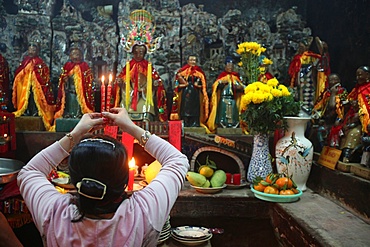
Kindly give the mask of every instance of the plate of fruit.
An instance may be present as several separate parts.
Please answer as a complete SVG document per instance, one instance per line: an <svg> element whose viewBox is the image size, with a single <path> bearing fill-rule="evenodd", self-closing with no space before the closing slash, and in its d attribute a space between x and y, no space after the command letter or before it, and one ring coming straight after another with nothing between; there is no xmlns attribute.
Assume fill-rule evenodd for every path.
<svg viewBox="0 0 370 247"><path fill-rule="evenodd" d="M226 174L222 169L217 169L216 164L207 158L206 164L199 167L198 172L192 171L187 172L186 177L190 184L192 188L194 188L197 192L209 194L214 194L219 192L226 187Z"/></svg>
<svg viewBox="0 0 370 247"><path fill-rule="evenodd" d="M298 189L296 185L292 179L288 177L283 174L277 174L271 173L264 178L258 177L254 180L251 186L251 190L256 198L267 201L274 202L294 202L298 200L302 194L302 191Z"/></svg>

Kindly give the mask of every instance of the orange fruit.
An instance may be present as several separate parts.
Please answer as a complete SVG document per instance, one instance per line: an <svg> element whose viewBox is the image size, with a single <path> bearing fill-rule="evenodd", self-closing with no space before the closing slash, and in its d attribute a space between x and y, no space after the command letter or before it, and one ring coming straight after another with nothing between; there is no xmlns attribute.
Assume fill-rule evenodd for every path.
<svg viewBox="0 0 370 247"><path fill-rule="evenodd" d="M253 186L254 189L258 191L263 192L266 187L267 186L262 185L260 181L259 183Z"/></svg>
<svg viewBox="0 0 370 247"><path fill-rule="evenodd" d="M295 194L292 190L288 189L286 190L282 190L278 193L281 195L294 195Z"/></svg>
<svg viewBox="0 0 370 247"><path fill-rule="evenodd" d="M269 194L279 194L279 190L275 187L271 186L267 186L264 190L263 192Z"/></svg>
<svg viewBox="0 0 370 247"><path fill-rule="evenodd" d="M213 169L210 167L206 165L204 165L199 168L199 173L207 178L211 178L212 177L214 173L214 169Z"/></svg>
<svg viewBox="0 0 370 247"><path fill-rule="evenodd" d="M275 183L278 187L280 189L289 189L293 187L293 183L291 179L287 177L282 177L278 179L277 179Z"/></svg>

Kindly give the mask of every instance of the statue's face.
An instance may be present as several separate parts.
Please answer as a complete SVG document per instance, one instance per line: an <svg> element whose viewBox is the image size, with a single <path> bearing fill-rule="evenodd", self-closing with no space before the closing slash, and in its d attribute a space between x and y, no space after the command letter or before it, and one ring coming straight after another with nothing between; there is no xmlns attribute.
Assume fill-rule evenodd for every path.
<svg viewBox="0 0 370 247"><path fill-rule="evenodd" d="M133 59L139 62L140 60L141 62L144 58L146 53L146 48L145 46L141 46L137 45L133 47Z"/></svg>
<svg viewBox="0 0 370 247"><path fill-rule="evenodd" d="M188 60L188 64L191 66L195 66L197 62L197 57L193 56L189 56Z"/></svg>
<svg viewBox="0 0 370 247"><path fill-rule="evenodd" d="M78 49L72 49L69 56L70 56L70 60L75 63L78 63L82 61L82 54L80 50Z"/></svg>
<svg viewBox="0 0 370 247"><path fill-rule="evenodd" d="M234 64L230 62L226 64L225 67L225 71L230 72L232 72L234 68Z"/></svg>
<svg viewBox="0 0 370 247"><path fill-rule="evenodd" d="M29 46L28 49L28 56L32 57L36 57L38 54L38 50L36 46Z"/></svg>
<svg viewBox="0 0 370 247"><path fill-rule="evenodd" d="M358 84L363 84L370 80L370 74L367 72L361 69L358 69L356 72L356 79Z"/></svg>
<svg viewBox="0 0 370 247"><path fill-rule="evenodd" d="M329 88L330 88L339 83L340 83L340 78L336 75L330 75L328 79L329 81Z"/></svg>

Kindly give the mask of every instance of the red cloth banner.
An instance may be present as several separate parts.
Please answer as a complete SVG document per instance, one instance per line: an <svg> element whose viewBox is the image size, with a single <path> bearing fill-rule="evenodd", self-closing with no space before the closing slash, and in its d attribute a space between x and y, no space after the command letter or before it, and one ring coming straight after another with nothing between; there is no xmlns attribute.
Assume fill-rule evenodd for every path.
<svg viewBox="0 0 370 247"><path fill-rule="evenodd" d="M132 156L133 158L134 141L135 138L129 134L125 132L122 132L122 139L121 141L122 143L125 147L127 151L128 156L128 160L131 160Z"/></svg>
<svg viewBox="0 0 370 247"><path fill-rule="evenodd" d="M110 136L115 139L117 139L118 127L119 126L106 126L104 129L104 134Z"/></svg>
<svg viewBox="0 0 370 247"><path fill-rule="evenodd" d="M169 129L168 134L169 132L168 139L169 143L170 143L180 151L181 151L182 145L182 121L180 120L172 120L174 121L169 121Z"/></svg>

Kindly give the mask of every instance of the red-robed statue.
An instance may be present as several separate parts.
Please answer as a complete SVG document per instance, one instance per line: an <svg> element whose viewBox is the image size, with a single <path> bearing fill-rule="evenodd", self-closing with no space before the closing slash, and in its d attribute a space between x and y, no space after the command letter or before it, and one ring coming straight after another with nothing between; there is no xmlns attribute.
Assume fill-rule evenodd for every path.
<svg viewBox="0 0 370 247"><path fill-rule="evenodd" d="M369 118L370 110L370 67L368 66L362 66L357 69L356 74L357 83L348 96L348 100L356 100L358 101L359 109L359 115L362 127L362 132L364 133L368 133L368 129L367 127L370 123L370 116Z"/></svg>
<svg viewBox="0 0 370 247"><path fill-rule="evenodd" d="M209 117L207 121L207 133L214 133L218 127L225 128L235 128L239 126L240 122L239 116L241 111L240 106L241 98L244 92L245 87L240 78L239 73L233 71L234 67L234 62L231 58L227 58L225 64L225 70L219 74L218 78L217 78L212 87L211 111Z"/></svg>
<svg viewBox="0 0 370 247"><path fill-rule="evenodd" d="M177 71L174 92L173 103L171 115L171 120L176 120L180 119L184 121L184 127L199 127L201 123L204 125L208 117L209 107L209 102L207 92L206 78L202 69L196 65L197 61L197 57L191 54L188 58L188 63Z"/></svg>
<svg viewBox="0 0 370 247"><path fill-rule="evenodd" d="M145 120L150 121L167 121L168 117L166 103L166 92L161 79L157 71L153 68L151 63L144 59L147 49L145 45L134 45L132 49L133 58L125 65L120 73L117 77L116 89L115 106L123 107L127 109L131 119L135 121L141 121Z"/></svg>
<svg viewBox="0 0 370 247"><path fill-rule="evenodd" d="M40 116L42 119L46 130L50 131L52 127L55 108L54 101L54 96L51 85L50 78L50 70L44 61L38 56L39 52L37 44L31 43L28 49L28 54L22 62L15 72L15 77L13 87L12 101L16 110L14 113L16 118L23 115L34 116Z"/></svg>
<svg viewBox="0 0 370 247"><path fill-rule="evenodd" d="M58 94L56 104L56 112L54 118L81 118L83 114L95 111L94 106L94 94L92 86L93 80L93 75L91 69L87 63L88 62L83 61L83 55L81 50L77 47L72 47L70 50L70 60L63 67L62 72L59 78Z"/></svg>

